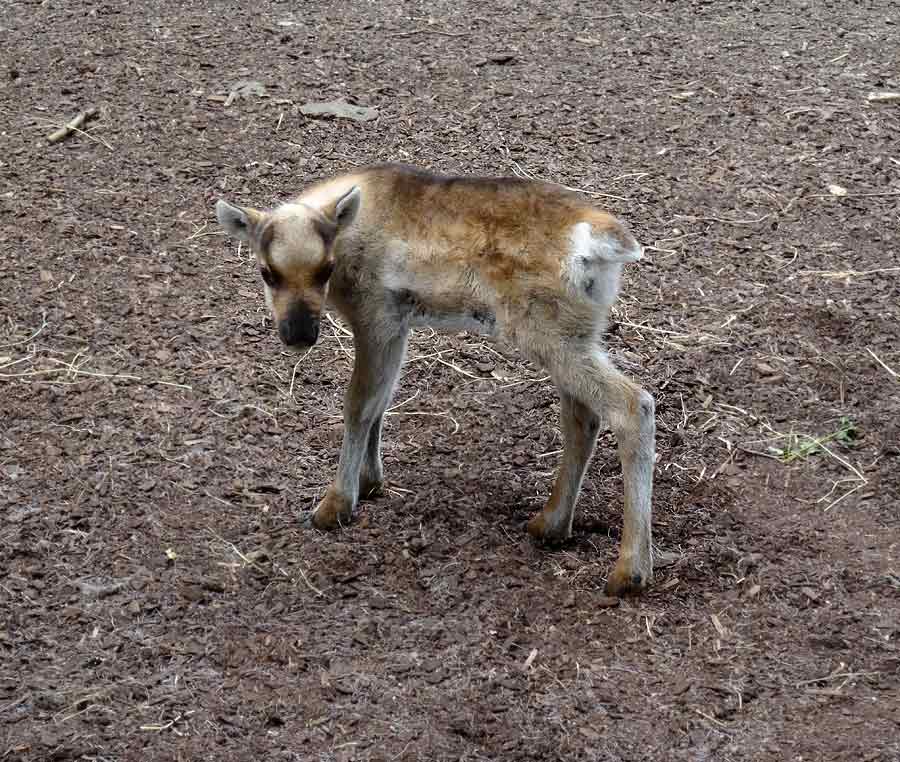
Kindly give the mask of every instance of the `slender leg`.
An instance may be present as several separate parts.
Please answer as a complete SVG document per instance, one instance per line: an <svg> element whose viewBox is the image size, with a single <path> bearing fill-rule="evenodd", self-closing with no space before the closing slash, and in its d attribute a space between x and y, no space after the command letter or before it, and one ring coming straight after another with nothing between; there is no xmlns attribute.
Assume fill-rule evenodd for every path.
<svg viewBox="0 0 900 762"><path fill-rule="evenodd" d="M383 414L376 418L371 427L367 444L365 458L362 466L359 485L359 498L364 499L378 496L382 494L384 481L381 454L381 432L383 420Z"/></svg>
<svg viewBox="0 0 900 762"><path fill-rule="evenodd" d="M528 531L534 537L550 542L562 542L570 536L575 506L587 466L593 454L601 422L593 411L566 392L561 392L560 415L564 441L564 450L557 477L550 498L542 511L532 518L528 525Z"/></svg>
<svg viewBox="0 0 900 762"><path fill-rule="evenodd" d="M591 408L598 416L607 420L617 439L624 484L624 505L623 528L619 557L607 583L607 592L612 595L640 592L651 582L653 569L651 541L652 489L655 454L655 404L652 396L613 367L604 353L596 352L586 357L570 358L556 369L562 387L580 401Z"/></svg>
<svg viewBox="0 0 900 762"><path fill-rule="evenodd" d="M376 423L380 421L389 403L405 352L406 332L388 339L375 340L365 335L356 335L354 339L356 352L353 372L345 398L344 413L345 428L336 477L311 517L312 525L320 529L329 529L349 523L360 493L360 480L363 464L370 450L371 434Z"/></svg>

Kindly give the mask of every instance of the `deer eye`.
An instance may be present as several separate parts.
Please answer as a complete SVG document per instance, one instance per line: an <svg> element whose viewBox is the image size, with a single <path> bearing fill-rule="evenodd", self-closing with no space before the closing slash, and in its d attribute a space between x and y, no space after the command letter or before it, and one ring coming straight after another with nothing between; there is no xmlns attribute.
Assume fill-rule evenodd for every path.
<svg viewBox="0 0 900 762"><path fill-rule="evenodd" d="M260 274L265 284L271 288L275 288L280 280L279 276L272 270L268 267L260 267Z"/></svg>

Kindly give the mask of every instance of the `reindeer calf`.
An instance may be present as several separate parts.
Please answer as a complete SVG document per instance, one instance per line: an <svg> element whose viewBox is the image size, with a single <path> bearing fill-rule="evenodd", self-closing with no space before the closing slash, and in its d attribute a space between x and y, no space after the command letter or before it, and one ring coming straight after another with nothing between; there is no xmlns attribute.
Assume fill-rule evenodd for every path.
<svg viewBox="0 0 900 762"><path fill-rule="evenodd" d="M531 536L555 543L570 536L576 500L603 420L616 435L624 480L624 522L619 559L607 582L607 592L617 595L642 591L652 578L651 503L655 440L654 398L614 368L601 344L609 310L617 295L622 265L640 259L643 249L618 221L556 185L513 178L444 177L401 166L382 164L316 184L300 196L268 213L218 201L217 218L228 233L250 244L258 259L267 301L284 344L305 347L316 343L323 308L332 306L347 320L354 334L355 363L344 407L345 430L336 478L310 518L315 528L329 529L348 523L359 498L381 488L383 476L380 448L382 421L398 376L411 326L477 331L510 342L550 374L560 393L564 451L559 472L546 506L527 525Z"/></svg>

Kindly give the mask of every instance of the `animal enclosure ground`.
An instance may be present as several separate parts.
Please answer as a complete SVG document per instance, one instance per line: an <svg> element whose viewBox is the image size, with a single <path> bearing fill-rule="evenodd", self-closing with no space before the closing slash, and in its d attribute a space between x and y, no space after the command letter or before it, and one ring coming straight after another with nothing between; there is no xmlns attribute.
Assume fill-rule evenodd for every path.
<svg viewBox="0 0 900 762"><path fill-rule="evenodd" d="M900 756L900 384L900 103L867 96L900 90L900 17L895 3L755 2L355 2L133 3L5 2L0 25L0 760L897 760ZM533 175L580 188L632 225L648 256L629 268L608 336L611 353L657 396L658 436L655 504L656 580L647 596L619 603L602 595L616 549L623 497L614 441L604 434L587 479L572 540L562 548L538 548L522 527L548 496L561 444L554 389L510 348L469 337L416 333L385 432L386 497L363 503L353 526L329 535L302 528L297 518L321 497L336 464L353 340L336 320L306 356L286 354L267 323L256 267L214 224L215 199L269 205L323 176L384 159L446 171ZM369 122L306 116L301 105L343 98L378 111ZM62 141L48 144L47 135L91 105L98 113Z"/></svg>

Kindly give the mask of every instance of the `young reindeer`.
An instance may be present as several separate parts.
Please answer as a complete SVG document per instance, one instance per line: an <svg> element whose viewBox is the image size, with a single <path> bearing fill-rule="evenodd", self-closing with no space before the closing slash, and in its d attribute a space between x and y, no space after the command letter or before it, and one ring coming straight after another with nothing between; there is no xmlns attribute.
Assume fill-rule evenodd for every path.
<svg viewBox="0 0 900 762"><path fill-rule="evenodd" d="M548 503L527 525L530 535L554 544L570 537L575 504L603 420L616 435L624 480L624 527L618 561L607 582L608 594L640 593L652 579L651 502L655 441L654 399L613 367L601 343L610 308L617 295L622 265L642 258L642 249L621 223L556 185L514 178L445 177L398 165L378 165L316 184L297 198L269 212L235 206L221 199L216 206L217 220L230 235L250 244L258 259L268 304L284 344L306 348L317 341L322 310L332 306L347 320L354 334L355 362L344 406L345 429L336 478L310 518L314 527L325 530L347 524L360 497L379 491L382 485L381 426L404 356L410 327L479 331L509 342L549 372L560 393L564 454Z"/></svg>

